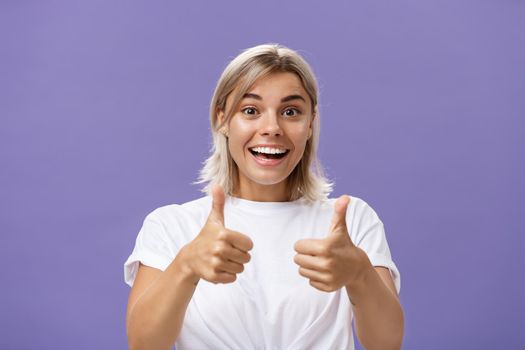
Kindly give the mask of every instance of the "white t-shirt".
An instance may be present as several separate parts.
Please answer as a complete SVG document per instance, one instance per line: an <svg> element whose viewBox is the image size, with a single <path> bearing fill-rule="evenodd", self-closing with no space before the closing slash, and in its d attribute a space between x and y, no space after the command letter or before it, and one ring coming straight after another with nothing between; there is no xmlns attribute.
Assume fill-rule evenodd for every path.
<svg viewBox="0 0 525 350"><path fill-rule="evenodd" d="M181 332L175 344L178 349L355 349L351 324L353 316L351 305L345 288L329 293L317 290L309 284L308 279L300 276L293 258L296 253L293 248L296 241L305 238L323 238L327 236L333 213L335 198L308 204L304 199L288 202L257 202L226 196L224 215L226 228L240 232L250 237L255 245L250 252L251 259L235 282L228 284L214 284L201 279L188 306ZM164 271L175 257L182 246L190 242L201 230L211 210L211 197L207 196L179 205L175 204L158 208L147 216L137 238L135 248L124 265L125 282L131 286L134 282L139 262ZM348 229L353 242L367 253L372 265L390 268L398 293L400 288L400 273L391 258L382 223L373 209L365 201L352 196L346 215Z"/></svg>

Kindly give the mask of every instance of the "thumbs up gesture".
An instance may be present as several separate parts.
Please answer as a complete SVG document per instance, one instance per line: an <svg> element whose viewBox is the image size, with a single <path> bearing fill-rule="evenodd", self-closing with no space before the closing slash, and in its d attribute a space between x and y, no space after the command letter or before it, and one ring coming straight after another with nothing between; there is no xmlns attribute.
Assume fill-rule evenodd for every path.
<svg viewBox="0 0 525 350"><path fill-rule="evenodd" d="M299 266L299 274L309 279L312 286L322 291L331 292L358 281L370 265L368 258L365 252L354 245L350 238L346 223L346 213L350 200L349 196L343 195L337 199L334 207L334 211L328 235L323 239L303 239L296 242L294 248L297 253L294 258L294 262Z"/></svg>
<svg viewBox="0 0 525 350"><path fill-rule="evenodd" d="M196 283L201 278L213 283L230 283L236 281L236 274L241 273L244 269L244 264L250 261L250 256L248 252L253 248L253 243L249 237L243 234L225 228L224 223L224 215L225 195L221 185L214 185L212 189L212 195L213 199L211 211L204 226L198 235L189 244L184 247L185 251L185 260L193 275Z"/></svg>

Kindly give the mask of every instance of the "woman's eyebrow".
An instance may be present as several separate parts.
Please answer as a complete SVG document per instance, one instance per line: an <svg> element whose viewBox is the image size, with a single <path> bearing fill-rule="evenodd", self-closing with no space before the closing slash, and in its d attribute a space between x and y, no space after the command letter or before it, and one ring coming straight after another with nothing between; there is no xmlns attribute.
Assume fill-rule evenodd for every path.
<svg viewBox="0 0 525 350"><path fill-rule="evenodd" d="M281 99L281 101L282 103L291 101L292 100L296 100L298 99L304 101L302 102L306 102L306 100L300 95L294 94L296 95L290 95ZM246 93L243 95L243 99L246 98L252 98L258 100L262 100L262 97L256 94L252 93Z"/></svg>

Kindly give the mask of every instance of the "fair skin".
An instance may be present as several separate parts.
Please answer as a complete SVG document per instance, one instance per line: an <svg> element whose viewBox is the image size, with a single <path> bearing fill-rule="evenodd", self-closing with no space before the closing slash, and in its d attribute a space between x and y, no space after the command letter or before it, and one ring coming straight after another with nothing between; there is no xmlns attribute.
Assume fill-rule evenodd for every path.
<svg viewBox="0 0 525 350"><path fill-rule="evenodd" d="M211 211L205 225L195 239L182 248L177 256L164 272L141 264L128 300L127 321L128 338L131 349L170 349L180 332L188 304L200 279L215 283L234 283L238 274L243 272L245 264L250 261L250 250L257 248L246 234L230 230L224 226L224 211L225 193L219 185L212 187L213 202ZM287 201L286 180L303 155L314 117L310 100L298 77L291 73L274 73L257 81L226 126L229 150L239 170L238 186L233 193L236 197L256 201L278 202ZM298 265L298 273L308 280L312 287L325 292L331 292L344 287L353 306L357 336L366 349L400 349L403 333L403 313L390 272L385 268L372 266L365 252L355 246L351 240L346 223L346 211L351 199L345 195L336 200L331 226L324 239L304 239L296 242L294 262ZM277 166L263 166L255 160L249 148L263 144L278 145L288 150L286 157ZM220 122L225 115L220 110L217 116Z"/></svg>
<svg viewBox="0 0 525 350"><path fill-rule="evenodd" d="M275 73L268 76L260 78L252 89L247 93L233 116L230 120L226 129L229 135L228 142L229 151L239 170L239 187L234 195L248 200L272 202L287 201L289 197L285 190L287 178L301 159L312 127L313 116L310 99L298 77L291 73ZM249 148L260 144L278 145L287 149L289 153L280 165L268 167L258 165L254 160ZM223 110L218 112L218 119L221 124L224 117ZM230 107L227 102L226 109Z"/></svg>

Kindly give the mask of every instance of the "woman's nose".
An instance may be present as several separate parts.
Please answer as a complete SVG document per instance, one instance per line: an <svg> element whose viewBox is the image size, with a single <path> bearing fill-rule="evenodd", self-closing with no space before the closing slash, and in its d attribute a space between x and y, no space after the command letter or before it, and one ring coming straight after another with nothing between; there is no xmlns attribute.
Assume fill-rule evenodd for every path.
<svg viewBox="0 0 525 350"><path fill-rule="evenodd" d="M280 124L279 117L275 112L271 111L265 113L260 120L261 122L260 128L259 132L263 135L268 135L275 136L283 134Z"/></svg>

